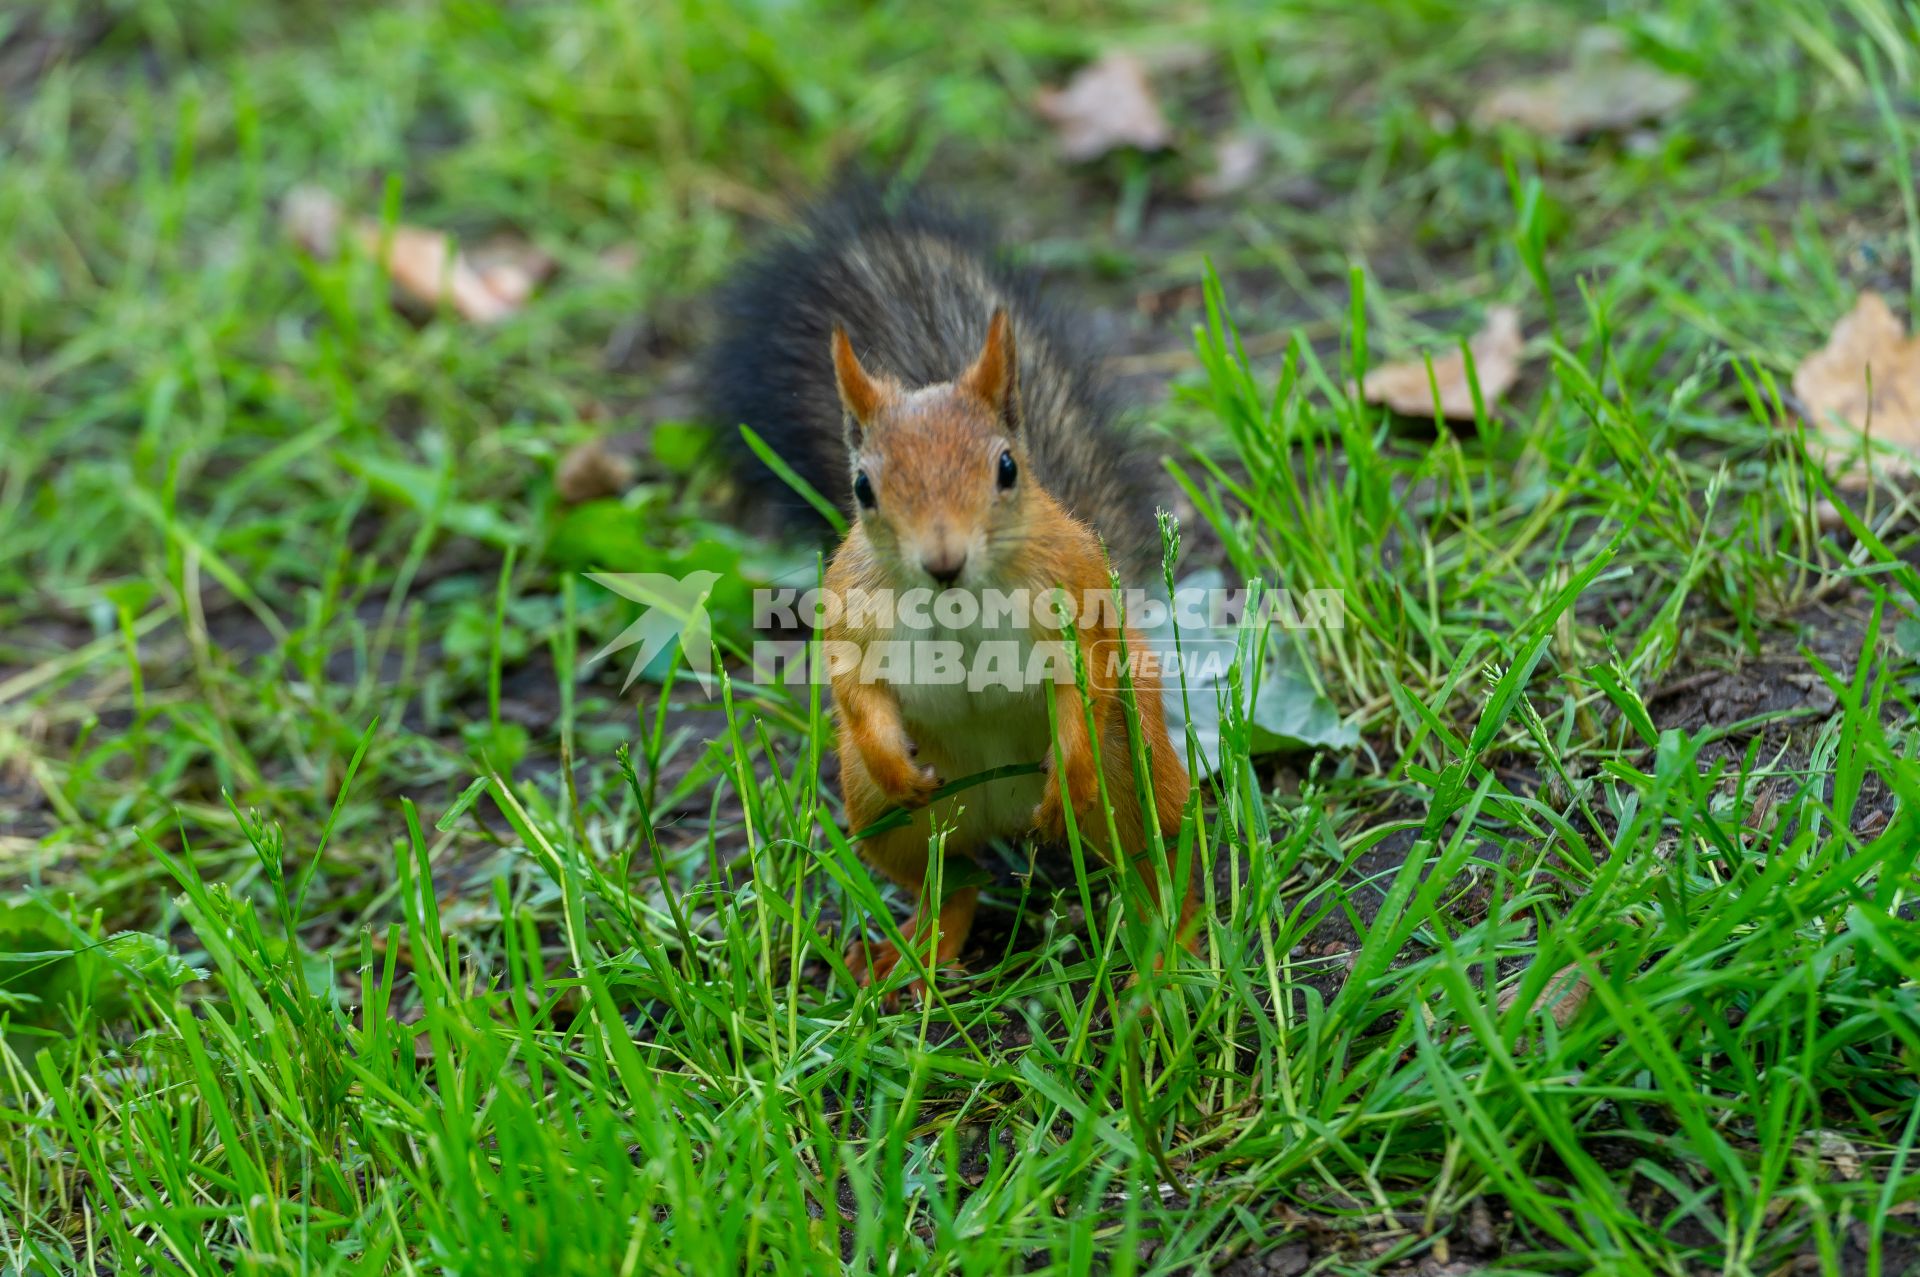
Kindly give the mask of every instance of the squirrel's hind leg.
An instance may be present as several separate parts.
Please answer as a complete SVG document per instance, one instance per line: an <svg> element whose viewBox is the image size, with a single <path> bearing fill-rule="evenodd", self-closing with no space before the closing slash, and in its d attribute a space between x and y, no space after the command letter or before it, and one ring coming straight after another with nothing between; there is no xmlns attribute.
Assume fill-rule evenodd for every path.
<svg viewBox="0 0 1920 1277"><path fill-rule="evenodd" d="M928 813L921 810L908 825L866 839L858 849L868 865L894 882L918 903L901 929L929 972L956 960L966 947L978 901L978 888L970 886L951 890L936 909L929 909L928 895L930 824ZM850 751L842 749L843 792L850 827L857 830L877 822L892 805ZM902 959L899 949L890 939L862 939L856 940L847 956L848 966L862 987L885 981ZM916 995L925 995L920 979L911 986ZM958 860L964 853L950 846L948 855Z"/></svg>
<svg viewBox="0 0 1920 1277"><path fill-rule="evenodd" d="M909 940L920 963L930 974L955 961L965 947L978 902L978 888L970 886L953 890L936 910L929 910L923 901L902 925L902 934ZM862 987L886 981L904 958L899 948L890 939L862 939L857 939L848 955L848 966ZM916 997L926 996L925 979L917 976L907 988Z"/></svg>

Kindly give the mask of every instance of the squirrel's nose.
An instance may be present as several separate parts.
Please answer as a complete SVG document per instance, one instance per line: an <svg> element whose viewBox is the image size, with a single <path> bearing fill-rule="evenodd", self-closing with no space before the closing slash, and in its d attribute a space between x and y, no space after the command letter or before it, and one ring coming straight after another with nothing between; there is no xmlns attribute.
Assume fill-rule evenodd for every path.
<svg viewBox="0 0 1920 1277"><path fill-rule="evenodd" d="M922 560L923 567L940 585L951 585L957 580L965 564L966 556L964 551L925 556Z"/></svg>

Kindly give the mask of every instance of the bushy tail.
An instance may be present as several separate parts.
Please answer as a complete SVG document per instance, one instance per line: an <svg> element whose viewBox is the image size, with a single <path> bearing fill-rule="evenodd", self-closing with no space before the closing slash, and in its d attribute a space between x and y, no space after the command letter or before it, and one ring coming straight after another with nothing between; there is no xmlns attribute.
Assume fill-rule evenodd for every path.
<svg viewBox="0 0 1920 1277"><path fill-rule="evenodd" d="M891 200L870 183L854 181L813 208L798 228L749 259L719 295L720 332L703 366L705 408L753 506L791 528L821 525L810 504L748 450L738 429L743 423L757 433L798 476L839 509L852 511L841 414L828 353L832 327L842 323L870 366L913 386L950 380L968 365L984 339L988 318L997 306L1006 306L1015 324L1027 441L1036 479L1069 511L1095 527L1124 574L1134 578L1159 560L1154 511L1163 493L1152 451L1116 423L1111 393L1065 317L1044 299L1035 277L1006 263L985 223L959 215L917 194Z"/></svg>

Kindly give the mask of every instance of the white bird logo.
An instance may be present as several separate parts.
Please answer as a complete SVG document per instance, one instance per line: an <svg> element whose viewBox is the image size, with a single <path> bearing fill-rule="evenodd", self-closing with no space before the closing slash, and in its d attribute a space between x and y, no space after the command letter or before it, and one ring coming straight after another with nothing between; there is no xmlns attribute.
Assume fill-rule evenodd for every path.
<svg viewBox="0 0 1920 1277"><path fill-rule="evenodd" d="M625 598L642 604L646 610L592 657L595 662L635 644L639 647L622 689L624 693L669 643L678 636L688 669L708 694L712 663L711 623L704 605L721 575L711 571L696 571L683 578L654 573L589 573L587 578Z"/></svg>

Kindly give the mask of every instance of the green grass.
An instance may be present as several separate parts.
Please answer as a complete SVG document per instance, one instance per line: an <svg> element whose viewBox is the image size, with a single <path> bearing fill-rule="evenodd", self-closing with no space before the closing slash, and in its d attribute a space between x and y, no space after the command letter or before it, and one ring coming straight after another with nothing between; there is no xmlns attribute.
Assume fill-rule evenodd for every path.
<svg viewBox="0 0 1920 1277"><path fill-rule="evenodd" d="M812 5L295 6L195 0L0 15L0 360L0 1267L22 1272L1212 1272L1302 1244L1316 1271L1722 1272L1911 1271L1920 1263L1920 991L1914 706L1920 615L1911 484L1836 497L1791 424L1790 373L1863 286L1920 304L1912 173L1917 17L1893 0L1597 7L1444 1L1199 7ZM1347 627L1295 634L1301 665L1364 739L1355 751L1254 758L1253 725L1227 715L1226 757L1181 840L1212 888L1203 955L1160 971L1111 874L1045 862L989 888L973 970L902 1010L850 985L841 955L861 926L904 905L862 868L821 763L832 737L818 696L729 680L717 695L587 662L633 615L583 571L721 572L715 631L739 645L752 584L807 579L810 555L736 533L678 380L700 339L696 301L771 212L853 159L971 190L1010 216L1032 257L1149 349L1122 364L1178 371L1165 403L1141 394L1186 497L1185 566L1345 594ZM317 182L371 215L540 242L560 269L523 313L492 329L398 314L370 261L301 259L276 222L280 196ZM1552 64L1601 17L1698 91L1674 118L1630 135L1553 143L1462 124L1491 83ZM1159 73L1182 150L1064 170L1026 106L1032 92L1111 44L1203 53ZM1493 301L1523 307L1529 370L1509 401L1459 431L1385 419L1345 390L1366 364L1451 345ZM552 471L574 443L635 427L641 480L624 498L566 507ZM1272 157L1253 192L1195 211L1180 194L1217 132L1257 129ZM1154 329L1133 300L1201 287Z"/></svg>

